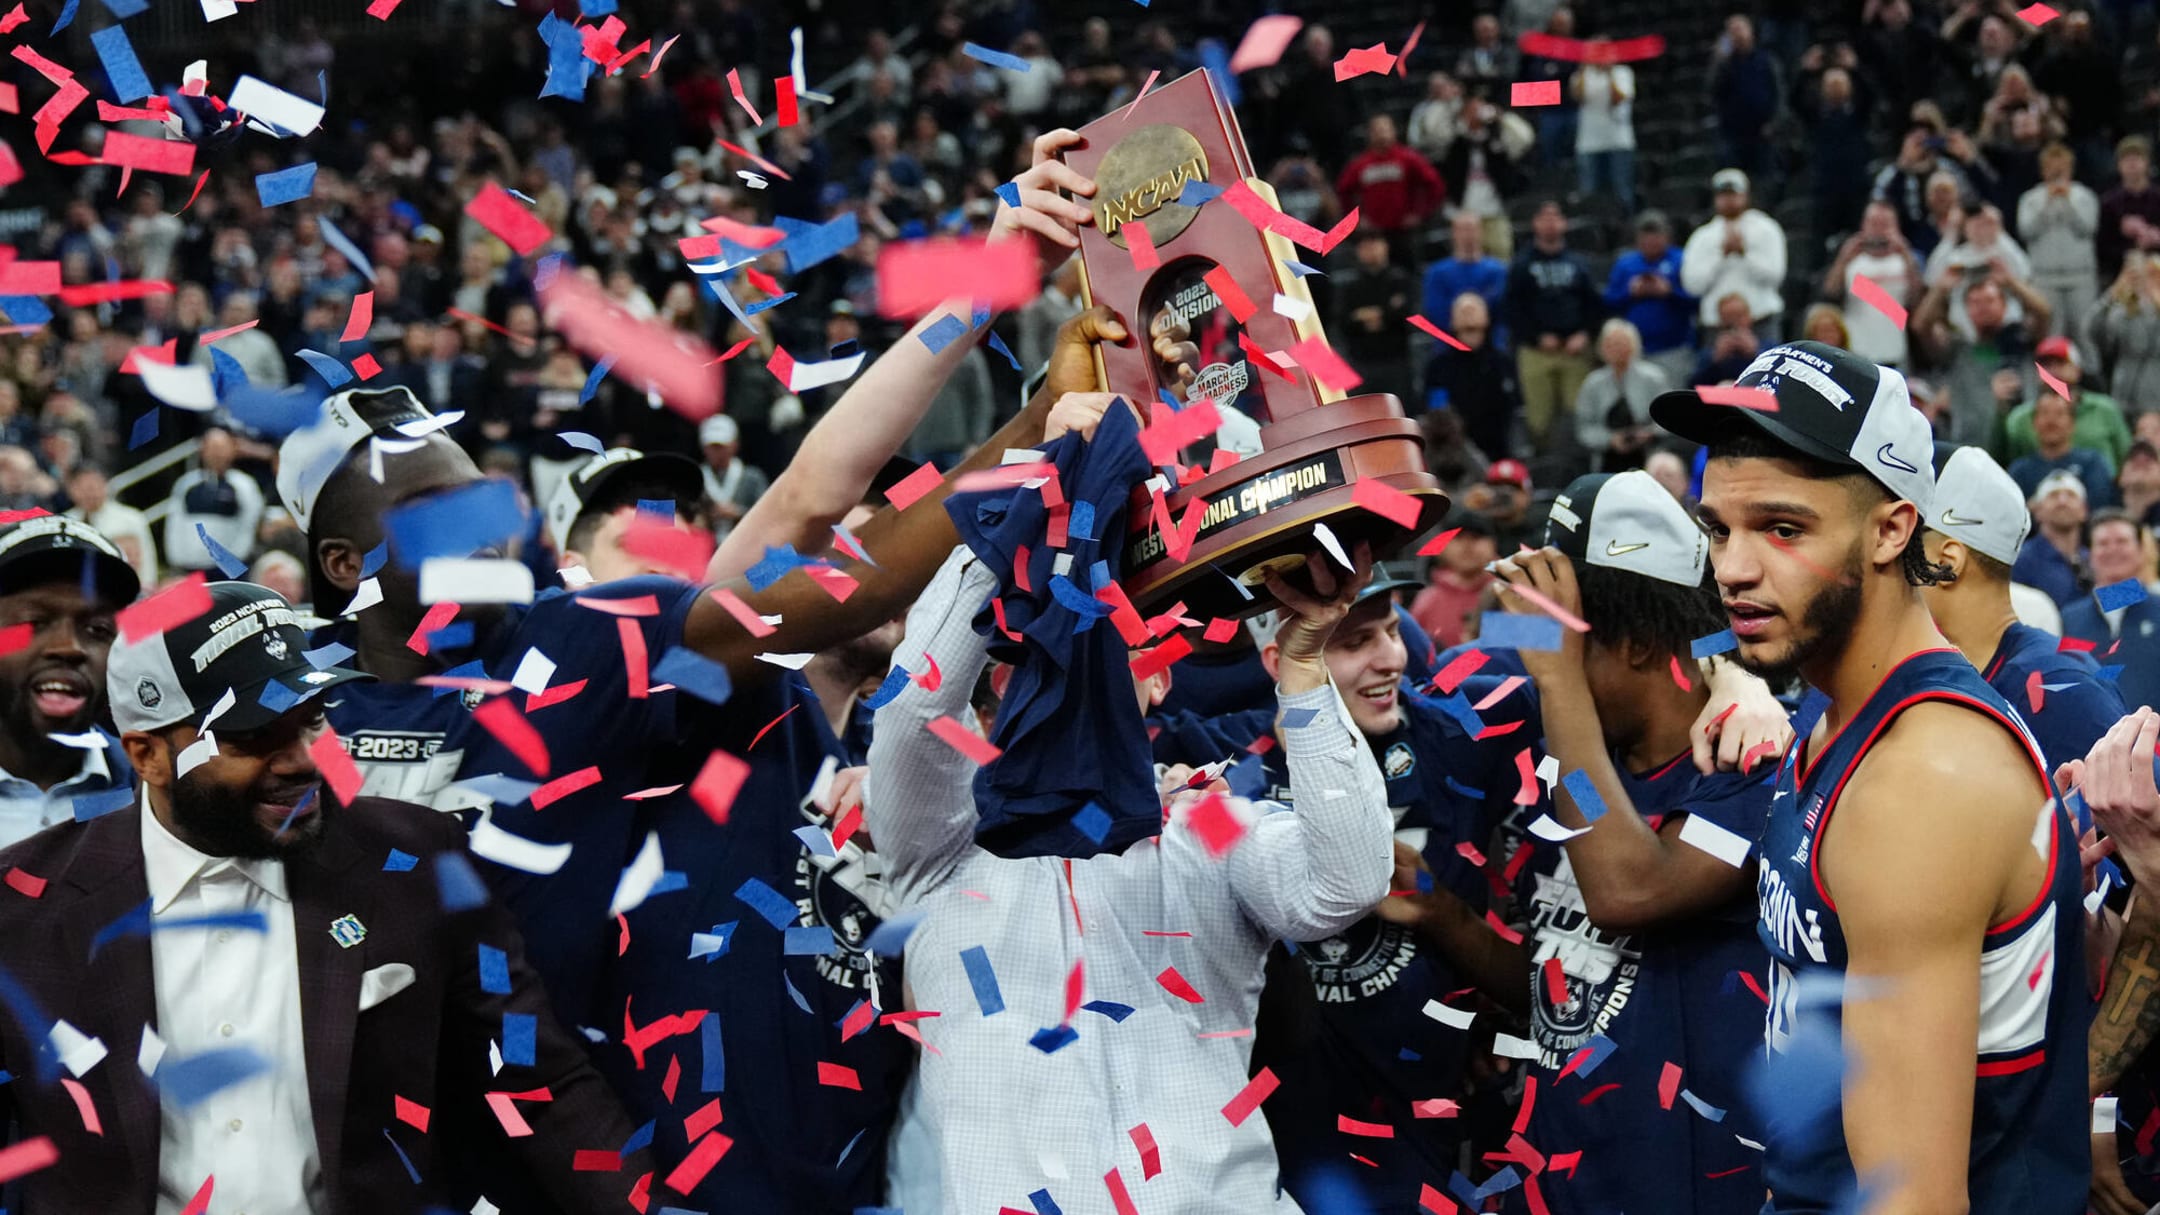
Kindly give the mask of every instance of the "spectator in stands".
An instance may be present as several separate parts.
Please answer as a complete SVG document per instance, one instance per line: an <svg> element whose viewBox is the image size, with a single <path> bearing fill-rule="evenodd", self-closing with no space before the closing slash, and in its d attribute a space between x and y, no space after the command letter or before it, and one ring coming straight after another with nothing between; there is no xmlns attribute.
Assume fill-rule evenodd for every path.
<svg viewBox="0 0 2160 1215"><path fill-rule="evenodd" d="M1619 201L1623 215L1636 213L1635 172L1636 139L1632 121L1632 109L1636 87L1633 69L1624 63L1608 65L1587 62L1575 71L1568 88L1580 107L1575 149L1581 190L1586 197L1607 189ZM1602 37L1590 40L1592 46L1610 46L1610 40Z"/></svg>
<svg viewBox="0 0 2160 1215"><path fill-rule="evenodd" d="M1480 13L1472 20L1471 44L1461 52L1456 62L1455 75L1473 96L1489 100L1495 98L1504 87L1518 78L1521 70L1521 53L1513 43L1504 39L1498 17L1490 13Z"/></svg>
<svg viewBox="0 0 2160 1215"><path fill-rule="evenodd" d="M2121 272L2126 253L2132 249L2148 252L2160 249L2160 188L2155 188L2151 174L2151 143L2139 134L2124 137L2116 146L2117 185L2102 195L2096 246L2099 277L2112 278Z"/></svg>
<svg viewBox="0 0 2160 1215"><path fill-rule="evenodd" d="M1681 287L1682 252L1672 243L1670 224L1662 212L1650 210L1636 217L1636 245L1616 258L1603 294L1608 310L1634 325L1644 357L1663 371L1670 382L1679 383L1693 370L1696 357L1694 346L1697 301Z"/></svg>
<svg viewBox="0 0 2160 1215"><path fill-rule="evenodd" d="M1965 218L1956 240L1940 243L1930 255L1925 266L1925 278L1930 284L1945 279L1951 267L1961 267L1968 276L1983 267L2018 281L2030 282L2032 266L2023 249L2005 232L2003 216L1993 204L1984 203ZM1962 331L1971 329L1958 297L1952 296L1950 322ZM2025 318L2021 302L2014 296L2007 301L2007 320L2014 323ZM2065 318L2066 325L2075 323L2075 318Z"/></svg>
<svg viewBox="0 0 2160 1215"><path fill-rule="evenodd" d="M1865 27L1858 51L1869 76L1884 90L1886 107L1893 114L1906 114L1914 102L1934 96L1946 54L1941 37L1929 25L1915 21L1910 0L1867 0L1862 18Z"/></svg>
<svg viewBox="0 0 2160 1215"><path fill-rule="evenodd" d="M2091 643L2104 665L2121 667L2119 682L2125 705L2160 705L2160 615L2160 605L2150 597L2103 611L2095 597L2083 594L2062 604L2063 635ZM2093 588L2134 580L2142 582L2149 537L2141 523L2118 509L2095 511L2091 527L2090 572Z"/></svg>
<svg viewBox="0 0 2160 1215"><path fill-rule="evenodd" d="M2104 46L2096 39L2092 13L2071 9L2042 32L2047 47L2033 67L2033 82L2040 90L2062 102L2068 138L2090 174L2097 176L2101 171L2122 110L2122 65L2119 50Z"/></svg>
<svg viewBox="0 0 2160 1215"><path fill-rule="evenodd" d="M1949 401L1953 442L2000 450L1999 434L2004 414L2012 403L2029 398L2036 379L2032 359L2033 335L2047 334L2053 316L2049 303L2028 285L1989 266L1970 271L1953 265L1943 281L1930 286L1910 319L1908 330L1931 365L1943 368L1942 378ZM1948 301L1954 291L1963 297L1972 331L1969 335L1952 326L1948 317ZM2012 295L2022 301L2026 314L2023 322L2009 322L2006 302Z"/></svg>
<svg viewBox="0 0 2160 1215"><path fill-rule="evenodd" d="M1850 349L1850 335L1843 314L1836 305L1825 302L1817 302L1810 305L1803 316L1799 331L1799 340L1818 342L1835 348Z"/></svg>
<svg viewBox="0 0 2160 1215"><path fill-rule="evenodd" d="M1542 203L1533 219L1533 245L1518 255L1511 268L1506 295L1508 322L1516 344L1524 418L1530 440L1538 452L1545 452L1553 440L1573 432L1572 420L1566 417L1590 369L1590 331L1603 317L1602 299L1585 262L1566 245L1567 217L1558 201ZM1510 450L1504 444L1487 451Z"/></svg>
<svg viewBox="0 0 2160 1215"><path fill-rule="evenodd" d="M27 449L36 447L39 437L35 420L24 413L21 387L15 379L0 378L0 445Z"/></svg>
<svg viewBox="0 0 2160 1215"><path fill-rule="evenodd" d="M713 532L716 539L722 539L771 485L764 472L739 458L740 428L733 418L725 414L713 414L700 424L698 433L702 456L702 475L706 500L710 503L714 518Z"/></svg>
<svg viewBox="0 0 2160 1215"><path fill-rule="evenodd" d="M1735 293L1745 300L1756 325L1758 338L1765 342L1776 341L1784 308L1782 289L1787 266L1786 236L1778 221L1750 205L1748 174L1736 168L1725 168L1712 176L1715 215L1691 235L1685 246L1681 274L1682 287L1699 301L1699 320L1705 328L1718 323L1718 300Z"/></svg>
<svg viewBox="0 0 2160 1215"><path fill-rule="evenodd" d="M1690 386L1729 384L1737 379L1761 350L1762 344L1745 298L1737 293L1729 293L1716 301L1716 323L1704 329L1708 336L1702 356L1688 380Z"/></svg>
<svg viewBox="0 0 2160 1215"><path fill-rule="evenodd" d="M1735 14L1726 20L1725 30L1717 44L1711 68L1710 91L1716 115L1720 161L1756 177L1764 176L1770 169L1771 128L1777 116L1782 92L1778 68L1772 56L1757 46L1753 21L1745 15Z"/></svg>
<svg viewBox="0 0 2160 1215"><path fill-rule="evenodd" d="M1562 81L1561 97L1558 103L1536 107L1532 115L1536 131L1539 163L1548 166L1565 166L1575 159L1580 107L1565 83L1575 68L1571 61L1551 55L1525 54L1522 69L1522 81ZM1573 40L1575 32L1574 10L1563 4L1549 8L1542 26L1542 32L1552 37ZM1518 38L1526 31L1518 27L1514 31Z"/></svg>
<svg viewBox="0 0 2160 1215"><path fill-rule="evenodd" d="M1976 132L1984 156L1998 173L1998 183L1991 201L2012 208L2023 194L2040 180L2039 154L2045 142L2063 139L2066 128L2054 100L2035 91L2026 68L2015 64L2001 75L1995 95L1988 100Z"/></svg>
<svg viewBox="0 0 2160 1215"><path fill-rule="evenodd" d="M143 513L111 498L107 474L95 463L84 461L76 465L68 474L65 488L71 504L65 515L85 522L112 542L135 572L142 586L154 588L159 584L158 555L147 518Z"/></svg>
<svg viewBox="0 0 2160 1215"><path fill-rule="evenodd" d="M2043 388L2034 403L2031 422L2036 441L2035 451L2012 461L2007 470L2028 498L2036 496L2042 483L2057 472L2067 471L2084 485L2087 502L2096 507L2115 505L2115 486L2109 462L2100 451L2074 444L2072 406L2052 388Z"/></svg>
<svg viewBox="0 0 2160 1215"><path fill-rule="evenodd" d="M1491 522L1499 550L1511 553L1532 539L1529 512L1533 489L1528 468L1522 461L1511 458L1496 459L1487 469L1483 481L1468 488L1462 496L1462 504L1467 511L1482 514Z"/></svg>
<svg viewBox="0 0 2160 1215"><path fill-rule="evenodd" d="M2117 479L2118 500L2126 512L2149 528L2160 522L2160 448L2141 440L2133 443L2123 461Z"/></svg>
<svg viewBox="0 0 2160 1215"><path fill-rule="evenodd" d="M1995 0L1961 0L1943 23L1942 33L1955 61L1958 86L1951 96L1957 105L1956 114L1967 121L1978 116L1985 101L1996 93L1999 79L2005 70L2015 65L2019 49L2030 31L2010 7Z"/></svg>
<svg viewBox="0 0 2160 1215"><path fill-rule="evenodd" d="M1043 293L1021 310L1019 317L1017 352L1024 367L1033 369L1046 365L1059 326L1082 310L1080 286L1080 259L1069 258L1053 272Z"/></svg>
<svg viewBox="0 0 2160 1215"><path fill-rule="evenodd" d="M1003 87L1006 107L1017 118L1031 121L1046 113L1053 103L1063 69L1056 59L1052 58L1045 40L1039 32L1028 30L1019 35L1008 51L1030 64L1028 71L999 73L999 80Z"/></svg>
<svg viewBox="0 0 2160 1215"><path fill-rule="evenodd" d="M1429 319L1449 315L1455 299L1466 292L1480 296L1498 318L1508 279L1508 264L1484 251L1482 233L1483 227L1478 216L1465 209L1458 209L1450 222L1450 254L1427 268L1422 285L1422 311ZM1505 324L1500 324L1492 336L1493 345L1505 351L1510 345Z"/></svg>
<svg viewBox="0 0 2160 1215"><path fill-rule="evenodd" d="M1850 343L1847 348L1873 362L1902 368L1910 357L1905 327L1870 303L1852 294L1852 285L1865 276L1904 309L1912 308L1922 288L1922 271L1910 245L1898 227L1894 209L1883 200L1871 200L1862 211L1860 231L1846 239L1824 276L1820 289L1825 298L1843 305L1842 315Z"/></svg>
<svg viewBox="0 0 2160 1215"><path fill-rule="evenodd" d="M1346 152L1344 135L1359 124L1356 95L1335 81L1333 65L1337 57L1331 32L1325 25L1307 25L1296 49L1285 57L1278 69L1263 74L1264 82L1273 84L1276 90L1272 105L1274 135L1293 146L1312 151L1331 170Z"/></svg>
<svg viewBox="0 0 2160 1215"><path fill-rule="evenodd" d="M1445 649L1462 643L1470 618L1478 611L1482 596L1495 579L1488 568L1498 556L1492 524L1476 512L1459 511L1450 518L1447 525L1460 530L1432 562L1425 587L1419 590L1408 608L1413 619L1430 635L1437 646Z"/></svg>
<svg viewBox="0 0 2160 1215"><path fill-rule="evenodd" d="M1077 125L1101 116L1114 92L1129 85L1124 57L1113 44L1111 24L1105 19L1096 15L1083 23L1081 44L1069 58L1063 77L1064 90L1062 112Z"/></svg>
<svg viewBox="0 0 2160 1215"><path fill-rule="evenodd" d="M1517 383L1516 362L1491 342L1492 321L1488 307L1482 296L1466 292L1452 302L1447 329L1467 350L1458 350L1444 344L1436 345L1426 372L1428 410L1448 411L1460 419L1463 436L1485 453L1504 453L1513 449L1511 433L1523 405Z"/></svg>
<svg viewBox="0 0 2160 1215"><path fill-rule="evenodd" d="M2044 338L2034 350L2039 368L2068 390L2073 410L2073 445L2098 452L2103 458L2111 476L2129 450L2132 437L2121 408L2113 397L2083 388L2083 359L2074 343L2060 334ZM2011 411L2005 421L2004 455L2010 461L2040 450L2034 430L2034 404L2025 404Z"/></svg>
<svg viewBox="0 0 2160 1215"><path fill-rule="evenodd" d="M1345 166L1336 183L1336 192L1343 206L1360 210L1362 224L1381 231L1401 257L1415 256L1412 238L1428 217L1446 201L1448 188L1430 162L1413 149L1399 142L1394 118L1384 113L1371 116L1366 125L1366 149Z"/></svg>
<svg viewBox="0 0 2160 1215"><path fill-rule="evenodd" d="M1329 177L1314 158L1304 153L1296 153L1282 157L1269 172L1268 180L1275 190L1279 207L1284 213L1323 230L1331 226L1343 213L1342 205L1329 181Z"/></svg>
<svg viewBox="0 0 2160 1215"><path fill-rule="evenodd" d="M250 566L244 580L273 590L296 606L308 603L308 584L306 568L295 555L280 549L273 549L263 553Z"/></svg>
<svg viewBox="0 0 2160 1215"><path fill-rule="evenodd" d="M2043 479L2029 502L2034 530L2020 550L2013 568L2013 581L2033 587L2048 595L2058 606L2070 604L2092 586L2090 559L2082 538L2088 513L2086 489L2074 472L2062 471Z"/></svg>
<svg viewBox="0 0 2160 1215"><path fill-rule="evenodd" d="M1607 319L1599 334L1598 351L1603 364L1586 377L1575 405L1576 433L1581 448L1592 455L1600 472L1618 472L1640 467L1660 429L1650 421L1649 402L1674 385L1661 368L1643 357L1643 339L1636 326L1622 318Z"/></svg>
<svg viewBox="0 0 2160 1215"><path fill-rule="evenodd" d="M1793 90L1792 107L1804 122L1812 176L1811 192L1815 213L1814 231L1821 244L1855 226L1869 197L1870 184L1866 176L1853 170L1875 158L1870 129L1875 100L1871 89L1854 75L1857 56L1849 44L1839 43L1827 68L1824 49L1819 45L1806 52Z"/></svg>
<svg viewBox="0 0 2160 1215"><path fill-rule="evenodd" d="M1364 379L1360 391L1391 394L1407 401L1411 396L1408 322L1417 288L1409 272L1393 262L1388 234L1369 225L1358 230L1353 267L1337 276L1333 293L1333 313L1327 328L1334 347Z"/></svg>
<svg viewBox="0 0 2160 1215"><path fill-rule="evenodd" d="M219 562L203 539L205 535L237 560L246 561L256 552L256 532L264 510L264 495L253 479L232 469L236 453L233 435L220 428L211 428L202 435L197 467L181 475L169 495L164 535L166 560L179 572L218 571Z"/></svg>
<svg viewBox="0 0 2160 1215"><path fill-rule="evenodd" d="M1513 250L1513 228L1504 204L1519 190L1522 175L1518 165L1536 138L1521 115L1480 98L1466 103L1462 110L1459 130L1440 166L1442 176L1455 190L1458 211L1468 211L1481 218L1485 249L1497 257L1510 258Z"/></svg>
<svg viewBox="0 0 2160 1215"><path fill-rule="evenodd" d="M2143 410L2160 403L2160 271L2155 270L2155 255L2140 250L2127 253L2117 278L2086 319L2086 338L2108 371L2108 383L2114 397L2132 409Z"/></svg>
<svg viewBox="0 0 2160 1215"><path fill-rule="evenodd" d="M1411 111L1405 137L1410 146L1436 164L1443 160L1455 138L1465 100L1462 85L1446 72L1434 71L1428 75L1426 94Z"/></svg>
<svg viewBox="0 0 2160 1215"><path fill-rule="evenodd" d="M2040 153L2041 182L2025 192L2017 202L2018 227L2031 259L2033 287L2048 298L2065 331L2083 323L2099 293L2095 238L2100 218L2100 201L2090 188L2074 179L2075 157L2068 145L2056 141L2047 145Z"/></svg>
<svg viewBox="0 0 2160 1215"><path fill-rule="evenodd" d="M1889 202L1898 212L1900 227L1918 255L1926 257L1944 236L1940 221L1954 210L1978 205L1982 181L1992 186L1993 178L1963 131L1946 131L1933 104L1925 101L1914 104L1915 117L1905 133L1897 158L1877 174L1871 196ZM1937 173L1947 175L1951 193L1946 203L1935 202Z"/></svg>

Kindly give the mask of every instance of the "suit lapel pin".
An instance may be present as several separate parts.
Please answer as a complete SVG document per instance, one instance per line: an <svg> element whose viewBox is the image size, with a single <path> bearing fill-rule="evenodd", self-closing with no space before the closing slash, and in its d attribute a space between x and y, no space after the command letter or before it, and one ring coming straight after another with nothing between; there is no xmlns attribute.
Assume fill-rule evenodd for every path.
<svg viewBox="0 0 2160 1215"><path fill-rule="evenodd" d="M353 914L347 914L332 922L329 928L330 935L342 948L350 948L362 942L365 938L367 931L364 925Z"/></svg>

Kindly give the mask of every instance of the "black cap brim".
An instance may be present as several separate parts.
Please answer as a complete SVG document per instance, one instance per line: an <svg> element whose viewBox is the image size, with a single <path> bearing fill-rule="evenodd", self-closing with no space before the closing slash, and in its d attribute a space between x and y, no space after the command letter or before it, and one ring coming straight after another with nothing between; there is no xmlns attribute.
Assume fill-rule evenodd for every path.
<svg viewBox="0 0 2160 1215"><path fill-rule="evenodd" d="M331 689L351 682L375 679L372 675L348 668L336 667L318 669L304 662L246 686L235 688L235 705L210 724L211 731L248 732L264 728L295 708ZM263 703L262 694L273 682L298 698L281 709ZM316 677L314 682L302 682L308 677Z"/></svg>
<svg viewBox="0 0 2160 1215"><path fill-rule="evenodd" d="M672 491L680 507L694 509L704 493L703 468L695 461L676 453L648 453L639 458L610 467L586 485L584 498L580 505L580 516L584 514L585 504L600 496L605 487L621 478L635 476L660 482Z"/></svg>
<svg viewBox="0 0 2160 1215"><path fill-rule="evenodd" d="M1740 429L1751 428L1813 459L1865 471L1850 455L1780 422L1776 412L1704 401L1693 388L1679 388L1660 393L1650 404L1651 419L1669 433L1705 446Z"/></svg>
<svg viewBox="0 0 2160 1215"><path fill-rule="evenodd" d="M117 608L132 604L140 593L139 576L124 560L86 546L28 552L0 566L0 595L13 594L33 587L59 584L80 585L85 582L85 562L89 568L88 580L101 598Z"/></svg>

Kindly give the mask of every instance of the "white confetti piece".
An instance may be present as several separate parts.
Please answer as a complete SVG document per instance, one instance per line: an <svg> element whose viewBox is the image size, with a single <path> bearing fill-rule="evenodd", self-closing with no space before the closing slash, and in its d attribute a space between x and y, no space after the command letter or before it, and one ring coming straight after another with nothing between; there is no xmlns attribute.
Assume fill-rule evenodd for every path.
<svg viewBox="0 0 2160 1215"><path fill-rule="evenodd" d="M107 1049L100 1039L88 1036L65 1020L57 1020L48 1033L48 1044L61 1064L78 1080L107 1057Z"/></svg>
<svg viewBox="0 0 2160 1215"><path fill-rule="evenodd" d="M792 671L799 671L816 655L813 653L763 653L756 656L758 660Z"/></svg>
<svg viewBox="0 0 2160 1215"><path fill-rule="evenodd" d="M549 845L536 842L514 834L495 826L490 818L484 817L469 835L469 847L474 854L509 868L540 875L555 874L569 858L574 845L567 843Z"/></svg>
<svg viewBox="0 0 2160 1215"><path fill-rule="evenodd" d="M160 401L175 408L193 412L207 412L216 409L219 404L208 367L192 364L174 366L160 363L148 358L137 358L136 363L144 389Z"/></svg>
<svg viewBox="0 0 2160 1215"><path fill-rule="evenodd" d="M424 604L451 602L466 604L492 603L527 604L533 601L535 590L532 570L521 562L506 559L459 558L435 557L422 562L419 589L419 601Z"/></svg>
<svg viewBox="0 0 2160 1215"><path fill-rule="evenodd" d="M138 1051L138 1066L145 1076L153 1076L167 1051L167 1045L151 1026L146 1023Z"/></svg>
<svg viewBox="0 0 2160 1215"><path fill-rule="evenodd" d="M1748 839L1719 825L1700 815L1690 814L1683 821L1679 835L1679 840L1701 850L1727 864L1736 868L1743 866L1752 850L1752 844Z"/></svg>
<svg viewBox="0 0 2160 1215"><path fill-rule="evenodd" d="M383 593L377 578L369 577L359 584L351 601L341 615L345 617L353 617L365 610L383 602Z"/></svg>
<svg viewBox="0 0 2160 1215"><path fill-rule="evenodd" d="M1435 999L1427 1001L1422 1010L1425 1015L1453 1028L1466 1030L1475 1022L1475 1011L1454 1007Z"/></svg>
<svg viewBox="0 0 2160 1215"><path fill-rule="evenodd" d="M1495 1054L1503 1057L1527 1060L1540 1058L1540 1049L1534 1041L1528 1039L1502 1033L1495 1033L1493 1050Z"/></svg>
<svg viewBox="0 0 2160 1215"><path fill-rule="evenodd" d="M325 113L324 107L251 76L241 75L227 100L231 107L250 117L264 121L295 135L307 135L319 128ZM211 0L205 0L206 14Z"/></svg>
<svg viewBox="0 0 2160 1215"><path fill-rule="evenodd" d="M1562 843L1588 833L1591 828L1570 829L1563 826L1549 815L1541 814L1528 828L1529 832L1537 837L1551 842Z"/></svg>
<svg viewBox="0 0 2160 1215"><path fill-rule="evenodd" d="M1276 293L1272 304L1274 312L1289 319L1295 323L1309 319L1314 312L1311 304L1282 293Z"/></svg>
<svg viewBox="0 0 2160 1215"><path fill-rule="evenodd" d="M510 680L513 687L532 695L544 692L558 665L536 648L530 648L522 657Z"/></svg>
<svg viewBox="0 0 2160 1215"><path fill-rule="evenodd" d="M648 832L644 843L632 863L623 870L608 913L611 918L640 906L663 874L664 866L657 832Z"/></svg>

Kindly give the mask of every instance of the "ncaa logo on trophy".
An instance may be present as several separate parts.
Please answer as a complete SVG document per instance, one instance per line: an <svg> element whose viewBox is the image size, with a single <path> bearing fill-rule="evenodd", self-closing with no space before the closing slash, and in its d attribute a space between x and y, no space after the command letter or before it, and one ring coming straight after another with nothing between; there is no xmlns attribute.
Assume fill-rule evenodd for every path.
<svg viewBox="0 0 2160 1215"><path fill-rule="evenodd" d="M1325 347L1303 279L1283 265L1301 255L1278 231L1262 229L1219 193L1242 185L1272 210L1274 195L1251 161L1235 115L1204 70L1196 71L1081 129L1083 141L1063 158L1097 183L1093 224L1079 231L1083 299L1112 305L1135 333L1188 335L1201 351L1198 377L1185 385L1145 341L1095 348L1103 384L1137 405L1158 430L1172 413L1210 400L1227 417L1232 408L1258 424L1260 453L1233 460L1227 451L1180 450L1179 461L1208 469L1167 494L1167 518L1145 486L1134 495L1123 553L1122 586L1143 614L1182 600L1193 617L1248 615L1273 605L1263 579L1273 570L1301 586L1300 564L1324 545L1315 528L1323 524L1347 553L1367 541L1378 561L1442 520L1449 500L1425 464L1421 431L1392 394L1345 395L1302 368L1260 364L1266 353ZM1363 492L1389 509L1385 515L1359 502L1361 480L1397 492ZM1281 313L1272 307L1278 293L1292 302ZM1169 520L1186 530L1166 538Z"/></svg>

